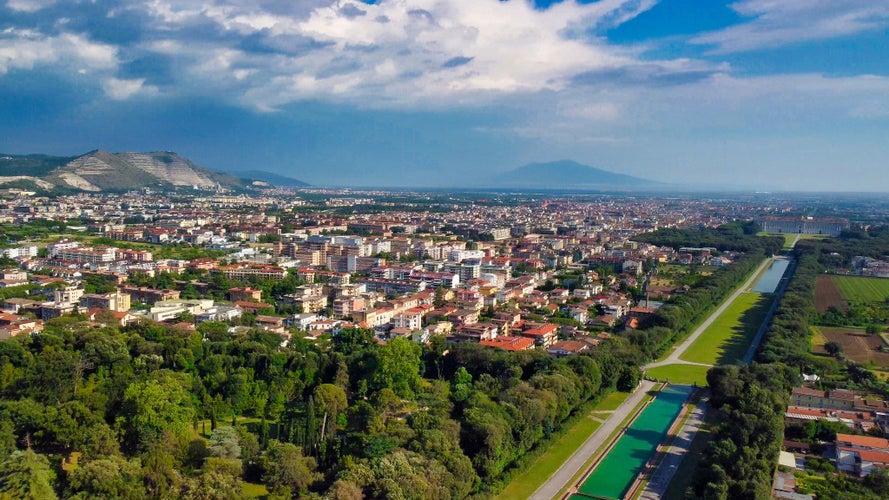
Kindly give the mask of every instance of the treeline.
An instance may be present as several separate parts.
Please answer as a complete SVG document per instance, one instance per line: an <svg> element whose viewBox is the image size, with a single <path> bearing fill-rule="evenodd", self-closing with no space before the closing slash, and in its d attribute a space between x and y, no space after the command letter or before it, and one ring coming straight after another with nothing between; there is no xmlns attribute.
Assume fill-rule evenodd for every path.
<svg viewBox="0 0 889 500"><path fill-rule="evenodd" d="M851 265L852 258L856 256L864 256L879 259L885 259L889 250L889 226L882 225L867 228L867 229L856 226L844 231L837 238L823 239L802 239L796 244L795 251L799 254L814 256L825 269L845 268Z"/></svg>
<svg viewBox="0 0 889 500"><path fill-rule="evenodd" d="M734 290L743 283L763 260L766 256L760 251L755 251L743 255L731 266L719 269L712 274L704 278L693 288L684 294L678 295L658 310L651 327L640 330L630 330L625 335L631 344L639 349L645 359L656 359L674 344L686 335Z"/></svg>
<svg viewBox="0 0 889 500"><path fill-rule="evenodd" d="M284 348L278 335L255 331L234 336L223 323L203 323L193 332L146 321L118 328L111 317L99 318L98 325L72 316L50 320L40 335L15 337L0 344L0 496L47 498L243 498L245 484L263 485L271 498L462 498L495 490L532 449L553 434L590 401L615 388L632 389L639 380L639 355L624 339L616 339L594 353L556 360L541 352L510 353L469 344L446 345L439 339L427 348L402 339L379 345L370 330L344 330L328 344L307 344L295 338Z"/></svg>
<svg viewBox="0 0 889 500"><path fill-rule="evenodd" d="M814 302L815 296L815 283L821 267L814 256L796 250L798 258L796 265L796 269L766 332L757 355L757 361L761 363L781 363L793 367L800 373L811 373L822 371L825 367L823 362L809 352L809 340L811 336L811 328L817 315Z"/></svg>
<svg viewBox="0 0 889 500"><path fill-rule="evenodd" d="M799 377L791 368L780 364L714 367L706 375L711 392L711 411L718 412L714 420L719 422L703 455L691 490L687 496L691 498L724 499L749 499L770 498L773 475L783 439L784 415L791 390Z"/></svg>
<svg viewBox="0 0 889 500"><path fill-rule="evenodd" d="M771 255L780 253L785 239L781 236L756 236L759 228L754 221L737 221L714 228L701 226L696 228L679 229L675 228L665 228L649 233L635 237L635 240L661 246L668 246L673 248L688 247L713 247L720 251L761 252Z"/></svg>
<svg viewBox="0 0 889 500"><path fill-rule="evenodd" d="M792 388L801 384L801 373L816 373L827 379L824 388L841 387L886 391L886 385L878 381L872 373L852 361L842 365L829 358L816 356L809 352L811 329L817 316L815 310L815 283L822 265L810 247L798 247L795 252L798 259L795 271L757 353L757 364L741 367L715 367L708 372L712 408L718 412L715 420L720 422L705 451L689 497L723 499L769 498L773 476L784 433L784 414ZM829 474L821 488L825 498L853 494L861 498L885 498L889 490L889 480L880 474L862 484Z"/></svg>
<svg viewBox="0 0 889 500"><path fill-rule="evenodd" d="M815 310L815 287L818 276L823 268L816 255L809 253L810 249L802 248L795 251L799 256L797 269L777 311L765 338L757 358L761 363L772 363L779 362L795 368L801 373L815 373L821 377L821 385L825 388L843 388L863 390L881 394L889 399L889 384L879 379L871 370L845 357L841 351L830 357L810 353L810 341L812 329L821 318Z"/></svg>
<svg viewBox="0 0 889 500"><path fill-rule="evenodd" d="M736 366L716 367L709 371L707 377L710 389L712 410L718 412L715 421L720 422L706 448L688 498L733 499L770 498L771 486L784 433L784 415L792 388L801 382L801 373L811 373L819 361L808 352L811 321L814 317L814 285L819 266L815 258L802 255L757 353L757 364L740 367Z"/></svg>

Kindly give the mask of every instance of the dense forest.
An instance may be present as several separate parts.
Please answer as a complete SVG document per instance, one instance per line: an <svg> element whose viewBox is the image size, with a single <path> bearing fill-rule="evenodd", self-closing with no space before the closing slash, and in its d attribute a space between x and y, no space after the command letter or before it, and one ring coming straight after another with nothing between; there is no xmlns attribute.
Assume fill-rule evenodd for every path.
<svg viewBox="0 0 889 500"><path fill-rule="evenodd" d="M764 256L761 238L745 233L740 238L749 251L733 266L718 270L661 309L648 329L622 332L592 352L556 361L542 351L511 353L469 344L447 344L439 337L426 347L400 338L381 345L369 329L347 329L316 343L295 338L283 346L279 335L250 329L231 329L229 324L205 322L193 330L143 321L120 328L110 315L90 322L77 314L50 320L40 335L12 338L0 344L0 493L16 498L239 498L267 492L269 498L464 498L495 493L573 419L587 411L591 403L614 389L633 390L642 374L639 365L663 353L751 272ZM134 284L183 288L183 296L198 295L192 279L206 280L207 293L215 297L237 283L206 275L172 277L162 274L154 278L135 276ZM299 285L293 276L280 283L253 283L270 299ZM90 281L86 285L100 292L104 283Z"/></svg>
<svg viewBox="0 0 889 500"><path fill-rule="evenodd" d="M866 229L857 226L843 232L838 238L822 239L800 240L795 247L796 253L814 256L825 270L850 267L853 256L862 256L885 260L889 255L889 226L874 226Z"/></svg>
<svg viewBox="0 0 889 500"><path fill-rule="evenodd" d="M344 330L325 346L298 342L281 348L279 336L255 331L233 338L224 323L202 323L195 332L144 322L120 329L110 321L98 326L73 315L50 320L42 334L0 342L0 455L0 490L14 498L50 498L54 495L79 498L240 498L245 482L265 485L272 498L324 496L332 498L461 498L485 491L500 480L528 450L553 433L585 403L617 386L634 387L638 373L626 361L636 359L621 339L593 354L556 361L542 352L509 353L466 344L446 346L439 341L426 348L402 339L379 345L369 330Z"/></svg>
<svg viewBox="0 0 889 500"><path fill-rule="evenodd" d="M780 253L784 241L783 236L755 236L759 230L757 223L751 221L736 221L714 228L704 226L684 229L672 228L666 228L636 237L636 240L660 246L667 246L675 248L686 247L713 247L720 251L761 252L770 255Z"/></svg>

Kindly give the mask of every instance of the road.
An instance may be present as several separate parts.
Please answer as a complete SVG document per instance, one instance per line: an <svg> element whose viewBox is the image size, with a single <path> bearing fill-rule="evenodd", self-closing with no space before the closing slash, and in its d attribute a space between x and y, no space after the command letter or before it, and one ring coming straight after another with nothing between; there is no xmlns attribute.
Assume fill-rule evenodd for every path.
<svg viewBox="0 0 889 500"><path fill-rule="evenodd" d="M683 459L689 451L695 436L702 425L708 404L704 401L696 407L678 432L671 445L641 494L640 498L646 500L657 500L663 497Z"/></svg>
<svg viewBox="0 0 889 500"><path fill-rule="evenodd" d="M661 361L654 362L644 366L643 369L649 369L661 366L673 364L685 364L705 366L713 366L704 364L690 362L679 359L685 352L704 332L739 296L750 288L761 273L774 259L768 258L755 270L747 281L730 296L702 323L698 326L690 336L671 353L668 357Z"/></svg>
<svg viewBox="0 0 889 500"><path fill-rule="evenodd" d="M541 487L530 496L530 500L550 500L557 497L560 490L570 483L575 474L582 469L584 465L605 442L608 438L632 412L637 405L641 402L647 393L655 387L655 383L650 381L642 381L637 388L610 416L562 465Z"/></svg>

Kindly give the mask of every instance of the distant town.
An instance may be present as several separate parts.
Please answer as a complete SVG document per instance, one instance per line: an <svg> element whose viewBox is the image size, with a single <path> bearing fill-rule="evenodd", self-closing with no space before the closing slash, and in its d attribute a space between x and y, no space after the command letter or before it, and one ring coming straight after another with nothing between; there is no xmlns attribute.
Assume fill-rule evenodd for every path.
<svg viewBox="0 0 889 500"><path fill-rule="evenodd" d="M804 195L642 196L581 193L430 192L272 187L249 193L206 188L42 195L22 189L6 189L0 205L0 341L17 342L37 360L56 349L86 357L101 335L120 343L120 359L135 373L118 392L99 388L108 373L123 366L102 356L51 371L74 384L70 393L29 372L42 365L0 354L5 398L19 403L37 391L66 405L78 401L88 386L108 399L89 410L113 434L103 414L116 415L121 460L158 458L153 443L180 439L170 452L183 478L178 486L133 478L132 490L150 496L160 491L198 491L213 457L238 461L225 483L244 497L315 494L337 499L344 489L375 497L390 497L382 472L356 472L385 460L415 460L434 466L450 459L467 471L440 479L451 499L480 494L504 498L608 498L711 497L717 489L711 475L725 427L730 407L750 398L749 383L785 402L775 415L756 415L786 438L762 444L768 492L778 498L822 498L825 491L842 491L823 474L835 470L857 479L889 468L889 390L880 373L889 373L885 307L889 263L882 228L889 216L886 205L856 196L827 201ZM50 456L75 483L88 471L76 463L96 445L87 437L64 445L50 433L34 434L15 423L11 439ZM435 415L442 426L458 423L446 452L420 450L421 415L438 403L448 409ZM788 325L801 306L787 306L807 278L818 293L803 296L813 313ZM512 431L502 442L484 441L496 430L477 413L483 407ZM869 280L873 304L863 311L848 280ZM153 403L183 409L181 415L154 421L144 413ZM787 328L802 328L807 339L792 351L781 347ZM289 452L301 465L298 479L271 462ZM576 457L540 465L548 449L577 450ZM141 399L152 386L181 395L158 402ZM642 428L655 436L640 449L625 437ZM854 483L865 492L886 492L873 478ZM851 336L860 330L873 348L858 352ZM227 439L239 448L237 454L212 448ZM616 458L636 449L637 464ZM193 456L189 442L211 447ZM541 398L550 407L534 409L531 401Z"/></svg>

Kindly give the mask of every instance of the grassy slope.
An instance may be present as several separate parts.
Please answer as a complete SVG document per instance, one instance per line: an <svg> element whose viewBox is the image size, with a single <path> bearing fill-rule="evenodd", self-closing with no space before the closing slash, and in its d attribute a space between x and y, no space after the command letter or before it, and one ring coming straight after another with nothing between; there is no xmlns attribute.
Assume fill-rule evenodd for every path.
<svg viewBox="0 0 889 500"><path fill-rule="evenodd" d="M696 384L700 386L707 386L706 374L710 367L705 366L692 365L673 364L645 370L648 377L660 380L667 380L673 384Z"/></svg>
<svg viewBox="0 0 889 500"><path fill-rule="evenodd" d="M751 342L762 322L769 308L771 297L755 293L744 293L739 296L705 331L682 355L680 359L692 362L710 364L732 364L742 359Z"/></svg>

